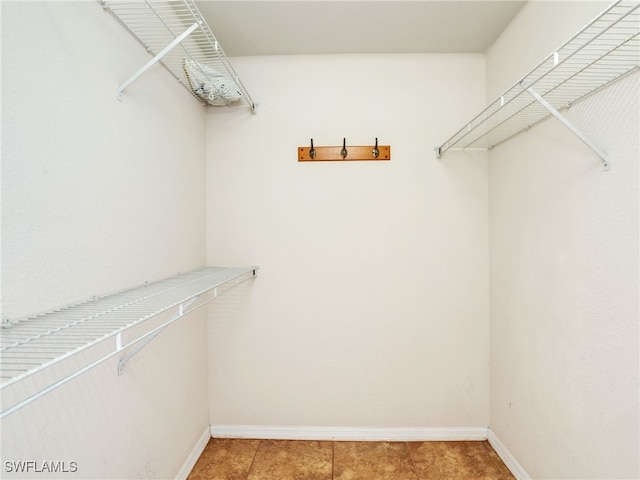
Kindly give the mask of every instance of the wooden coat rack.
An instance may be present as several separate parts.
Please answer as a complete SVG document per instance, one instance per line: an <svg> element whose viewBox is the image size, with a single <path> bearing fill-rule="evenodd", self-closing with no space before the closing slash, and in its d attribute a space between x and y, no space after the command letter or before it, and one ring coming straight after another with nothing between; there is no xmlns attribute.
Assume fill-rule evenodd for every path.
<svg viewBox="0 0 640 480"><path fill-rule="evenodd" d="M367 146L346 146L346 139L343 139L343 146L326 146L314 147L312 138L310 147L298 147L298 162L329 161L361 161L390 160L390 145L378 146L378 139L376 138L375 145Z"/></svg>

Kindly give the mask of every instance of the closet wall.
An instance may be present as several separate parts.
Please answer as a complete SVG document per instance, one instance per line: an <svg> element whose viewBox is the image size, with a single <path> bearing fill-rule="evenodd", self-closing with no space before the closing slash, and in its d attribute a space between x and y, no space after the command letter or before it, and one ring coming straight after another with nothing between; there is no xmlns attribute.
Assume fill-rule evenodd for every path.
<svg viewBox="0 0 640 480"><path fill-rule="evenodd" d="M153 69L125 92L122 103L116 100L116 86L148 61L148 54L95 2L2 2L2 317L14 319L198 267L205 263L205 119L202 107L160 67ZM7 461L56 461L77 462L77 478L173 478L208 425L206 377L206 325L203 311L177 322L128 363L122 376L117 376L117 357L1 421L3 478L26 478L5 471Z"/></svg>
<svg viewBox="0 0 640 480"><path fill-rule="evenodd" d="M563 112L567 117L610 156L611 170L603 173L600 159L554 119L549 120L492 150L489 155L491 283L491 428L532 478L639 478L640 472L638 453L639 396L638 385L639 251L638 164L639 133L638 72ZM586 3L529 2L487 54L487 89L495 97L561 43L599 13L607 5ZM506 75L518 67L509 80Z"/></svg>
<svg viewBox="0 0 640 480"><path fill-rule="evenodd" d="M256 117L245 111L209 110L207 116L207 185L208 263L227 265L250 261L261 265L259 278L251 287L251 300L240 305L229 295L210 307L210 412L212 425L363 427L486 427L488 423L488 201L486 153L454 154L439 162L432 150L459 122L485 106L483 55L320 55L233 58L234 66L259 104ZM297 163L297 147L307 145L313 136L315 145L339 145L346 136L347 145L390 144L392 161Z"/></svg>

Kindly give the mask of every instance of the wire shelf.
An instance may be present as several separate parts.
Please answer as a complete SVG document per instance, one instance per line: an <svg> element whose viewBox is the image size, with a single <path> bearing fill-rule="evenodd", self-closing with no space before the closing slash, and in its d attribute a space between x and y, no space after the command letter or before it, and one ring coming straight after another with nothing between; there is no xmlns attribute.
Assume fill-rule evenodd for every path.
<svg viewBox="0 0 640 480"><path fill-rule="evenodd" d="M63 376L46 387L15 402L8 407L3 404L0 419L96 365L116 355L125 356L118 370L143 346L174 321L245 281L256 276L257 267L238 268L206 267L156 282L28 318L12 323L5 323L0 331L0 390L4 390L28 378L60 366L67 370ZM70 370L67 364L73 356L80 360L80 366L74 364ZM137 344L139 348L132 352L126 350ZM159 326L150 320L159 318ZM97 347L100 352L96 354L91 352ZM166 316L173 313L167 321Z"/></svg>
<svg viewBox="0 0 640 480"><path fill-rule="evenodd" d="M438 157L451 149L492 148L549 117L550 111L528 93L528 89L534 89L555 109L560 111L599 90L614 81L640 68L640 1L621 0L613 4L539 64L446 141L436 149Z"/></svg>
<svg viewBox="0 0 640 480"><path fill-rule="evenodd" d="M246 105L255 113L255 104L225 54L215 36L203 18L193 0L98 0L105 10L109 12L148 52L157 57L164 67L204 105L225 105L229 106ZM134 74L134 78L120 86L119 93L138 77Z"/></svg>

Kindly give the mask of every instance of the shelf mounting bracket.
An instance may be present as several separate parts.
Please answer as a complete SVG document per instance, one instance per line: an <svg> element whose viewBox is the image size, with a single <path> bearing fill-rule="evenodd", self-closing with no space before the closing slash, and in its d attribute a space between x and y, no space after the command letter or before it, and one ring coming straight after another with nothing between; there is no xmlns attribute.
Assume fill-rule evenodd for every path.
<svg viewBox="0 0 640 480"><path fill-rule="evenodd" d="M555 117L576 136L602 159L603 163L603 170L608 171L610 167L606 154L576 127L551 105L537 92L531 87L525 87L528 93L539 103Z"/></svg>
<svg viewBox="0 0 640 480"><path fill-rule="evenodd" d="M169 52L179 44L200 26L198 22L194 22L190 27L177 37L133 75L127 80L118 86L117 95L118 100L122 100L122 94L126 88L159 61Z"/></svg>
<svg viewBox="0 0 640 480"><path fill-rule="evenodd" d="M122 375L125 364L127 363L144 348L167 327L176 320L180 318L191 311L190 307L201 297L199 295L179 305L178 312L165 323L148 334L138 345L122 358L119 360L118 367L118 375ZM117 349L122 350L121 339L117 338Z"/></svg>

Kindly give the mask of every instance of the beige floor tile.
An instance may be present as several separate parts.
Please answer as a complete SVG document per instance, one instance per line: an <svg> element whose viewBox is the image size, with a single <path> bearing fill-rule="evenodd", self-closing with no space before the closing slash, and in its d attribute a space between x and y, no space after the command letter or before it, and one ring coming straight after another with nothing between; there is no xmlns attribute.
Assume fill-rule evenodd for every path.
<svg viewBox="0 0 640 480"><path fill-rule="evenodd" d="M495 451L488 441L484 441L483 444L489 455L497 466L499 470L502 474L505 480L516 480L514 476L506 466L502 460Z"/></svg>
<svg viewBox="0 0 640 480"><path fill-rule="evenodd" d="M261 440L225 439L211 439L205 449L192 471L187 480L246 480L251 465Z"/></svg>
<svg viewBox="0 0 640 480"><path fill-rule="evenodd" d="M262 440L246 480L332 480L332 442L312 441L288 441Z"/></svg>
<svg viewBox="0 0 640 480"><path fill-rule="evenodd" d="M473 479L492 480L504 480L513 478L496 461L497 455L493 458L483 442L477 441L456 441L452 442L409 442L409 448L419 476L420 480L469 480Z"/></svg>
<svg viewBox="0 0 640 480"><path fill-rule="evenodd" d="M403 442L396 443L392 442L334 442L334 480L418 480L412 463L407 444Z"/></svg>
<svg viewBox="0 0 640 480"><path fill-rule="evenodd" d="M515 480L488 442L413 442L409 443L373 442L342 442L286 441L231 439L211 439L187 480L394 480Z"/></svg>

